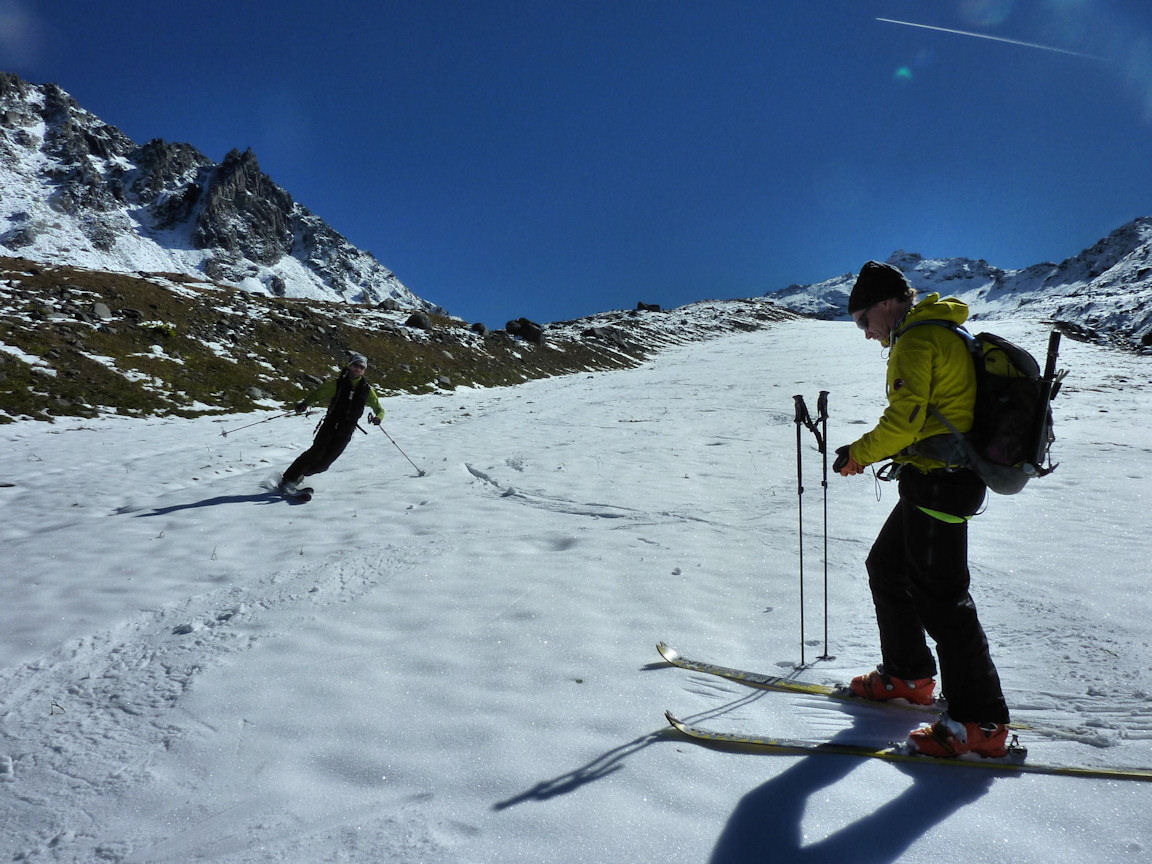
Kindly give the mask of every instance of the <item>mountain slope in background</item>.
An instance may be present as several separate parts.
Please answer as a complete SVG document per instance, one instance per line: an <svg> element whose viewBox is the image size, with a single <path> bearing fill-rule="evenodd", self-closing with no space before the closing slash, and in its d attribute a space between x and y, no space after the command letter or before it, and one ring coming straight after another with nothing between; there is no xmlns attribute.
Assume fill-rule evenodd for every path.
<svg viewBox="0 0 1152 864"><path fill-rule="evenodd" d="M370 254L355 247L261 172L253 152L232 150L218 165L188 144L172 144L157 139L139 145L86 110L55 84L34 85L8 73L0 73L0 254L114 272L167 272L199 276L268 295L369 303L391 300L411 308L430 310L434 305L414 294Z"/></svg>
<svg viewBox="0 0 1152 864"><path fill-rule="evenodd" d="M273 408L294 402L339 368L353 350L369 357L372 382L385 393L447 393L456 387L506 385L554 375L633 366L663 347L762 328L797 315L764 299L701 302L669 314L649 308L609 313L541 328L536 325L492 331L440 315L393 308L394 303L368 304L271 297L194 277L159 273L122 274L0 257L0 424L22 417L95 416L102 413L181 415Z"/></svg>
<svg viewBox="0 0 1152 864"><path fill-rule="evenodd" d="M440 311L412 292L370 254L354 246L262 173L253 152L233 150L217 165L189 144L172 144L156 139L140 146L83 108L55 84L32 85L12 74L0 73L0 253L44 263L123 273L172 273L190 275L270 296L371 303L390 300L409 308ZM1056 321L1070 334L1133 348L1152 348L1152 218L1144 217L1125 225L1090 248L1058 264L1043 263L1019 270L1004 270L981 259L929 258L900 250L889 257L921 292L935 291L960 297L971 305L974 318L1011 314ZM847 274L810 285L794 285L767 296L797 312L821 318L844 317L854 274Z"/></svg>
<svg viewBox="0 0 1152 864"><path fill-rule="evenodd" d="M1124 347L1152 348L1152 218L1144 217L1130 222L1086 250L1058 264L1043 263L1019 270L1003 270L984 261L964 258L932 259L898 250L886 260L901 269L920 293L934 292L955 296L970 304L974 318L1015 316L1056 321L1074 335L1113 342ZM772 300L803 314L826 319L846 317L848 298L857 274L850 273L810 285L794 285L768 295Z"/></svg>

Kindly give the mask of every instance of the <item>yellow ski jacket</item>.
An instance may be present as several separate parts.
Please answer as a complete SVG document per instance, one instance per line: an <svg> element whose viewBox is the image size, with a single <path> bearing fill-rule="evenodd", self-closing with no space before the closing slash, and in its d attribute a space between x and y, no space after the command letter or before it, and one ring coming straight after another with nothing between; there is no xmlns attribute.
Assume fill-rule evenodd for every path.
<svg viewBox="0 0 1152 864"><path fill-rule="evenodd" d="M887 367L886 386L888 405L875 427L850 445L850 455L862 466L889 459L927 471L947 466L945 462L905 449L927 438L938 435L950 435L949 429L927 410L931 404L963 434L972 427L976 390L975 367L964 340L945 326L908 326L918 321L933 319L963 324L968 316L968 305L952 297L941 300L938 293L932 293L916 304L894 330Z"/></svg>

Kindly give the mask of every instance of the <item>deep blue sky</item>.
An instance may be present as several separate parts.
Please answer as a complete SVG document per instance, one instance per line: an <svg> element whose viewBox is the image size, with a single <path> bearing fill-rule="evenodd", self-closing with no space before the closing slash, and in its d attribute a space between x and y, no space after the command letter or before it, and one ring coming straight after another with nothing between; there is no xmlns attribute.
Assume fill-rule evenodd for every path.
<svg viewBox="0 0 1152 864"><path fill-rule="evenodd" d="M968 256L1011 268L1074 255L1129 220L1152 213L1152 3L1141 0L696 0L364 0L231 0L0 0L0 68L37 83L56 82L87 108L141 144L152 138L190 143L217 162L232 148L253 148L264 171L299 201L393 270L413 291L463 317L497 326L516 316L551 322L644 301L673 306L699 299L755 295L856 270L863 261L903 249L929 256ZM878 16L1013 39L1091 55L1099 59L876 21Z"/></svg>

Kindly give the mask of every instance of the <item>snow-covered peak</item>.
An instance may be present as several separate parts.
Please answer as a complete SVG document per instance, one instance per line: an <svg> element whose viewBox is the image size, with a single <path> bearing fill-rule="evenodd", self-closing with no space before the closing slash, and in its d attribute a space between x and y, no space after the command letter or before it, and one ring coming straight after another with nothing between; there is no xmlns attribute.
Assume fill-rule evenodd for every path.
<svg viewBox="0 0 1152 864"><path fill-rule="evenodd" d="M85 109L55 84L32 85L11 74L0 73L0 253L52 264L63 264L116 272L170 272L201 276L270 295L369 303L391 299L411 308L430 309L434 305L416 295L369 253L358 249L261 172L254 153L233 151L218 165L188 144L172 144L156 139L141 146Z"/></svg>
<svg viewBox="0 0 1152 864"><path fill-rule="evenodd" d="M927 258L912 252L897 250L886 260L901 270L921 295L932 291L968 302L974 319L1014 317L1051 320L1090 338L1102 338L1132 347L1152 347L1152 217L1142 217L1124 225L1089 248L1059 263L1042 262L1020 270L1001 269L982 259L954 258ZM803 314L828 319L846 317L848 298L857 274L849 273L810 285L794 285L769 295L771 299Z"/></svg>

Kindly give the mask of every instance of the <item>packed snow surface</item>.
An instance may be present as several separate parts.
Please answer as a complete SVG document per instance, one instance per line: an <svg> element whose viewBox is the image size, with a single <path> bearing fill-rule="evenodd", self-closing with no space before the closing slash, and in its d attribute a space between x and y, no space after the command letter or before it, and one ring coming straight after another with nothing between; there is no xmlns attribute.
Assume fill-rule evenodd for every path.
<svg viewBox="0 0 1152 864"><path fill-rule="evenodd" d="M829 390L833 448L868 430L883 407L883 354L848 322L800 321L667 351L636 370L549 379L510 388L388 399L385 428L426 476L420 476L381 432L370 428L328 473L312 478L317 497L302 506L280 499L268 486L308 441L317 416L63 420L0 426L0 528L5 572L0 636L0 859L27 862L394 862L932 862L1138 862L1152 858L1152 784L996 773L825 756L783 757L719 751L687 741L665 726L663 709L721 730L881 744L904 737L916 720L901 713L758 690L666 666L654 650L661 639L698 658L821 682L839 682L876 664L878 643L862 559L896 498L894 487L865 476L829 479L827 647L824 643L822 461L807 430L801 435L805 493L798 495L793 395ZM1073 370L1056 405L1059 470L1011 498L994 498L970 528L973 590L1017 722L1061 731L1020 732L1036 762L1152 766L1152 592L1148 591L1152 359L1065 340L1062 365ZM808 669L793 671L800 658L798 530L803 505ZM980 322L1042 354L1047 334L1039 324Z"/></svg>

